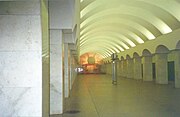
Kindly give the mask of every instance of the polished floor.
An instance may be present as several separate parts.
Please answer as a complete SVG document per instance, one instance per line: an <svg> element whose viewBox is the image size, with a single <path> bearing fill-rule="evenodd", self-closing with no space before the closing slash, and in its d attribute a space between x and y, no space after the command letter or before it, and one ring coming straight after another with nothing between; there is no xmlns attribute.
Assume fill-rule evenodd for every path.
<svg viewBox="0 0 180 117"><path fill-rule="evenodd" d="M112 85L111 80L111 75L79 75L75 82L70 98L66 101L65 108L65 113L62 115L51 115L51 117L180 117L180 89L175 89L172 82L168 85L158 85L153 82L144 82L140 80L127 79L123 78L118 78L118 82L117 85Z"/></svg>

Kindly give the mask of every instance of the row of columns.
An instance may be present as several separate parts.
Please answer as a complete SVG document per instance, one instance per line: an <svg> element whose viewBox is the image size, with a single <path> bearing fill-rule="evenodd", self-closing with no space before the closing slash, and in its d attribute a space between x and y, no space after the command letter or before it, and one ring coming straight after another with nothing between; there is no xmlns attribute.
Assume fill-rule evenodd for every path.
<svg viewBox="0 0 180 117"><path fill-rule="evenodd" d="M69 96L69 92L72 87L73 82L76 76L75 68L77 65L75 60L69 48L69 44L67 43L64 44L63 33L62 29L58 28L54 29L49 27L48 1L44 0L28 1L18 1L6 1L0 2L0 36L0 102L0 116L3 117L25 116L32 117L49 117L50 114L62 114L63 112L64 98Z"/></svg>
<svg viewBox="0 0 180 117"><path fill-rule="evenodd" d="M65 106L65 99L69 97L71 89L77 73L75 72L75 68L77 65L73 56L70 49L69 44L64 40L67 40L66 35L61 29L57 30L51 29L50 32L50 38L51 42L50 47L51 52L50 53L50 66L51 64L50 72L51 70L50 77L50 114L62 114L64 110Z"/></svg>
<svg viewBox="0 0 180 117"><path fill-rule="evenodd" d="M137 80L140 79L144 81L153 81L153 71L152 64L154 61L155 65L155 82L158 84L168 84L168 54L166 53L157 53L153 55L139 57L129 58L122 60L121 60L118 62L119 66L118 71L118 75L122 77L137 79ZM178 50L174 50L176 51L172 51L170 56L174 62L175 72L175 86L176 88L180 88L180 51ZM110 63L108 64L106 64L106 73L108 74L112 74L112 67Z"/></svg>

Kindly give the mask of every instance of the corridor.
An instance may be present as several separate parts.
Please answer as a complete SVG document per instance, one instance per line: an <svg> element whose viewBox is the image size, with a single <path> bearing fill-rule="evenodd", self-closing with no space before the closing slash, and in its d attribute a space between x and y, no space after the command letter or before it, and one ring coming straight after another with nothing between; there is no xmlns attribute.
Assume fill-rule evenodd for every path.
<svg viewBox="0 0 180 117"><path fill-rule="evenodd" d="M95 75L89 74L91 75L79 75L75 81L70 97L66 100L65 107L65 111L63 115L53 115L50 117L180 117L180 101L178 101L180 98L180 89L175 89L173 84L164 85L156 84L153 82L143 82L142 80L138 80L122 78L118 78L118 85L111 85L111 75Z"/></svg>

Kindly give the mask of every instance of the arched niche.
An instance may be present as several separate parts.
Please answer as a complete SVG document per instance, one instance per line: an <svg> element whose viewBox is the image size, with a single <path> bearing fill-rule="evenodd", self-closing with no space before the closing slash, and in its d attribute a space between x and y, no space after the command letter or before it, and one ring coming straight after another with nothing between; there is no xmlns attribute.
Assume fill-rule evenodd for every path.
<svg viewBox="0 0 180 117"><path fill-rule="evenodd" d="M136 52L134 52L133 57L134 58L139 58L140 57L138 53Z"/></svg>
<svg viewBox="0 0 180 117"><path fill-rule="evenodd" d="M126 59L128 60L132 58L128 55L126 55Z"/></svg>
<svg viewBox="0 0 180 117"><path fill-rule="evenodd" d="M152 55L150 51L148 49L144 49L142 53L142 56L151 56Z"/></svg>
<svg viewBox="0 0 180 117"><path fill-rule="evenodd" d="M169 50L166 46L162 45L161 45L157 46L157 47L155 52L158 53L168 53L169 51Z"/></svg>

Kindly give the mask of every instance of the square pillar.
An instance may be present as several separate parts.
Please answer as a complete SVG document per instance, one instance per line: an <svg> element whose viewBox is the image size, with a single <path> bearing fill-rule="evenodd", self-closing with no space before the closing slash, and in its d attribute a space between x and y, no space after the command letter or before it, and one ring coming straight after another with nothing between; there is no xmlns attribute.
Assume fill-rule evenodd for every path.
<svg viewBox="0 0 180 117"><path fill-rule="evenodd" d="M63 71L63 39L62 30L55 30L51 29L50 32L50 40L51 38L50 47L50 114L61 114L63 113L64 91L63 93L64 88Z"/></svg>
<svg viewBox="0 0 180 117"><path fill-rule="evenodd" d="M127 78L133 78L133 59L128 59L126 60L127 62Z"/></svg>
<svg viewBox="0 0 180 117"><path fill-rule="evenodd" d="M155 55L155 59L156 69L156 83L161 84L168 84L168 78L167 63L167 54L165 53L159 53Z"/></svg>
<svg viewBox="0 0 180 117"><path fill-rule="evenodd" d="M123 60L122 63L122 75L123 77L127 77L127 60Z"/></svg>
<svg viewBox="0 0 180 117"><path fill-rule="evenodd" d="M65 97L65 98L69 97L70 91L70 68L69 70L70 64L70 59L69 61L70 57L70 54L68 46L68 43L64 43L64 91L65 95L64 93Z"/></svg>
<svg viewBox="0 0 180 117"><path fill-rule="evenodd" d="M48 18L47 5L45 1L38 0L34 1L1 1L0 4L0 51L0 105L0 116L3 117L49 117L49 63L49 39L48 22ZM40 20L42 16L43 20Z"/></svg>
<svg viewBox="0 0 180 117"><path fill-rule="evenodd" d="M120 76L121 72L120 65L120 61L118 59L117 64L117 76Z"/></svg>
<svg viewBox="0 0 180 117"><path fill-rule="evenodd" d="M142 57L143 71L143 81L153 81L152 68L152 57L150 56L144 56Z"/></svg>
<svg viewBox="0 0 180 117"><path fill-rule="evenodd" d="M139 57L137 57L133 59L134 65L134 70L133 68L134 72L134 79L142 79L142 73L141 62L141 58Z"/></svg>
<svg viewBox="0 0 180 117"><path fill-rule="evenodd" d="M175 88L180 88L180 50L175 50L177 51L174 51L175 58L174 63L175 61Z"/></svg>

